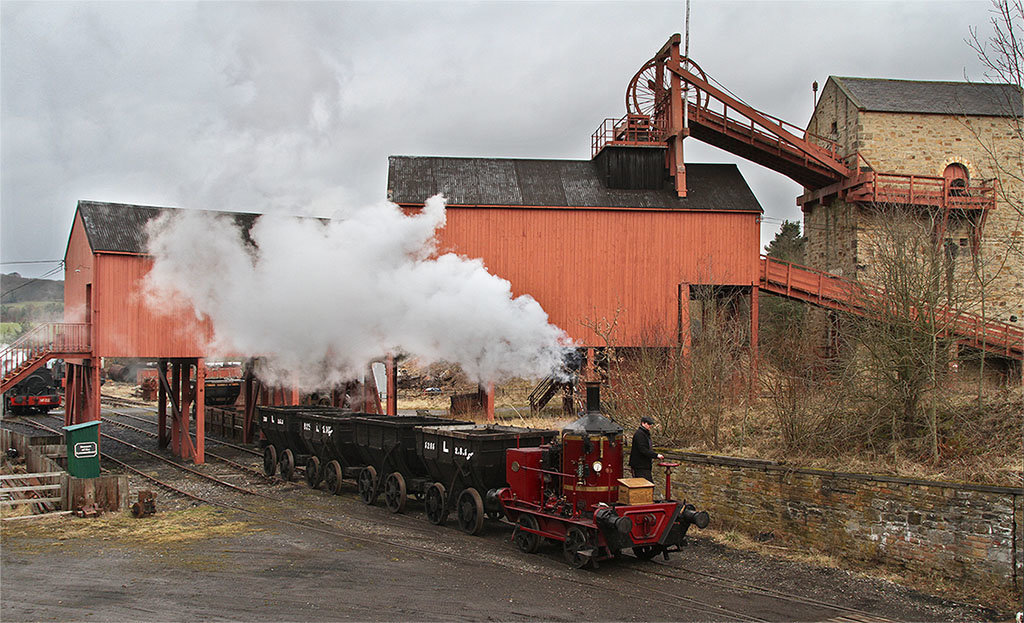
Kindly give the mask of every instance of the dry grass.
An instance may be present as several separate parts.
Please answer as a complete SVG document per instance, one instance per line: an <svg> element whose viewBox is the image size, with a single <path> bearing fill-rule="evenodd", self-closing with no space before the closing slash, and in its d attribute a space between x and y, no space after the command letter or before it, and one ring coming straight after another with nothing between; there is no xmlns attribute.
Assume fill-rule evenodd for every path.
<svg viewBox="0 0 1024 623"><path fill-rule="evenodd" d="M57 541L108 542L134 547L162 547L187 544L218 537L237 536L259 530L250 523L231 519L226 512L207 506L203 506L179 511L164 512L147 518L136 519L128 512L107 514L91 519L67 517L58 522L47 522L43 525L20 523L14 526L4 525L0 537L5 546L11 545L12 540L31 538L51 538Z"/></svg>

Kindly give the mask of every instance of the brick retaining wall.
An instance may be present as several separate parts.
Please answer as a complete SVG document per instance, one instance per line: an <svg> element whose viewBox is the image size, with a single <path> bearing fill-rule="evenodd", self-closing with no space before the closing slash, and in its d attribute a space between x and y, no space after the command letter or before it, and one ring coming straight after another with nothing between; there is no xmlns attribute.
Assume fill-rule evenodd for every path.
<svg viewBox="0 0 1024 623"><path fill-rule="evenodd" d="M782 541L842 559L878 563L914 575L940 576L963 586L1002 587L1020 596L1024 566L1024 488L972 485L810 469L796 469L767 461L684 453L666 455L682 464L673 473L673 497L689 500L712 515L712 527L724 530L734 529L754 536L771 532ZM657 488L664 489L664 474L655 473Z"/></svg>

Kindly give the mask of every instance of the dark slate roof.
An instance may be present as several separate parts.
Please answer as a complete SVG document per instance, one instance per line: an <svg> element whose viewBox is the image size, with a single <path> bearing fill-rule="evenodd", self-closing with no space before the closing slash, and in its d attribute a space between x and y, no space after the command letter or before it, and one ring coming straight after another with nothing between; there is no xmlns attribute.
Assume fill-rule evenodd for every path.
<svg viewBox="0 0 1024 623"><path fill-rule="evenodd" d="M673 190L627 190L611 189L604 186L592 161L398 156L391 156L389 160L388 199L398 204L422 204L424 200L442 192L450 205L485 206L526 206L683 209L692 210L762 212L760 206L735 164L686 164L688 196L680 199Z"/></svg>
<svg viewBox="0 0 1024 623"><path fill-rule="evenodd" d="M991 116L1022 116L1024 104L1020 87L1008 84L953 82L940 82L830 76L829 80L834 81L850 98L859 109L876 112L919 113Z"/></svg>
<svg viewBox="0 0 1024 623"><path fill-rule="evenodd" d="M146 223L163 213L182 210L177 208L147 206L87 201L79 201L78 208L91 249L95 252L112 252L146 254ZM248 233L259 215L249 213L215 212L232 217L249 242Z"/></svg>

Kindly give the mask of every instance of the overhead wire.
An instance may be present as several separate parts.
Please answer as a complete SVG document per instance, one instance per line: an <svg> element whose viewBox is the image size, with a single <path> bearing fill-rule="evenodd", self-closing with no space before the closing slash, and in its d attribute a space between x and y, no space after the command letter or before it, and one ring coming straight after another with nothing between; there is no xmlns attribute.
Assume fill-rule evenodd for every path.
<svg viewBox="0 0 1024 623"><path fill-rule="evenodd" d="M37 281L39 281L57 273L63 269L63 262L62 260L60 265L44 274L39 277L33 278L6 291L0 292L0 297L6 296Z"/></svg>

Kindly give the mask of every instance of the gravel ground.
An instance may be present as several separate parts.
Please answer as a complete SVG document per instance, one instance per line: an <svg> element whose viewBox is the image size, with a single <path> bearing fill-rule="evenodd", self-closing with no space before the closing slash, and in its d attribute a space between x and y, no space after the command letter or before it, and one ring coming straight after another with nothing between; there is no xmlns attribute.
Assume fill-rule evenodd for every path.
<svg viewBox="0 0 1024 623"><path fill-rule="evenodd" d="M473 620L744 621L975 621L994 620L991 612L906 590L896 585L839 570L818 568L723 546L701 535L668 562L641 563L628 556L590 571L569 570L556 547L548 545L535 555L522 554L510 542L511 526L491 521L482 536L465 536L452 523L442 529L427 523L419 504L411 501L405 514L393 515L382 507L360 503L350 482L341 496L310 490L303 482L273 483L235 471L230 480L264 495L246 495L199 480L117 444L105 442L102 450L199 495L247 510L215 510L158 490L158 517L140 520L108 516L97 521L69 517L5 522L0 533L0 621L70 620L141 621L197 619L256 620ZM105 431L154 451L156 442L141 434L106 426ZM215 450L254 467L261 463L257 457L224 447ZM229 466L210 463L200 469L222 475L233 473ZM131 476L132 490L154 487L139 476Z"/></svg>

